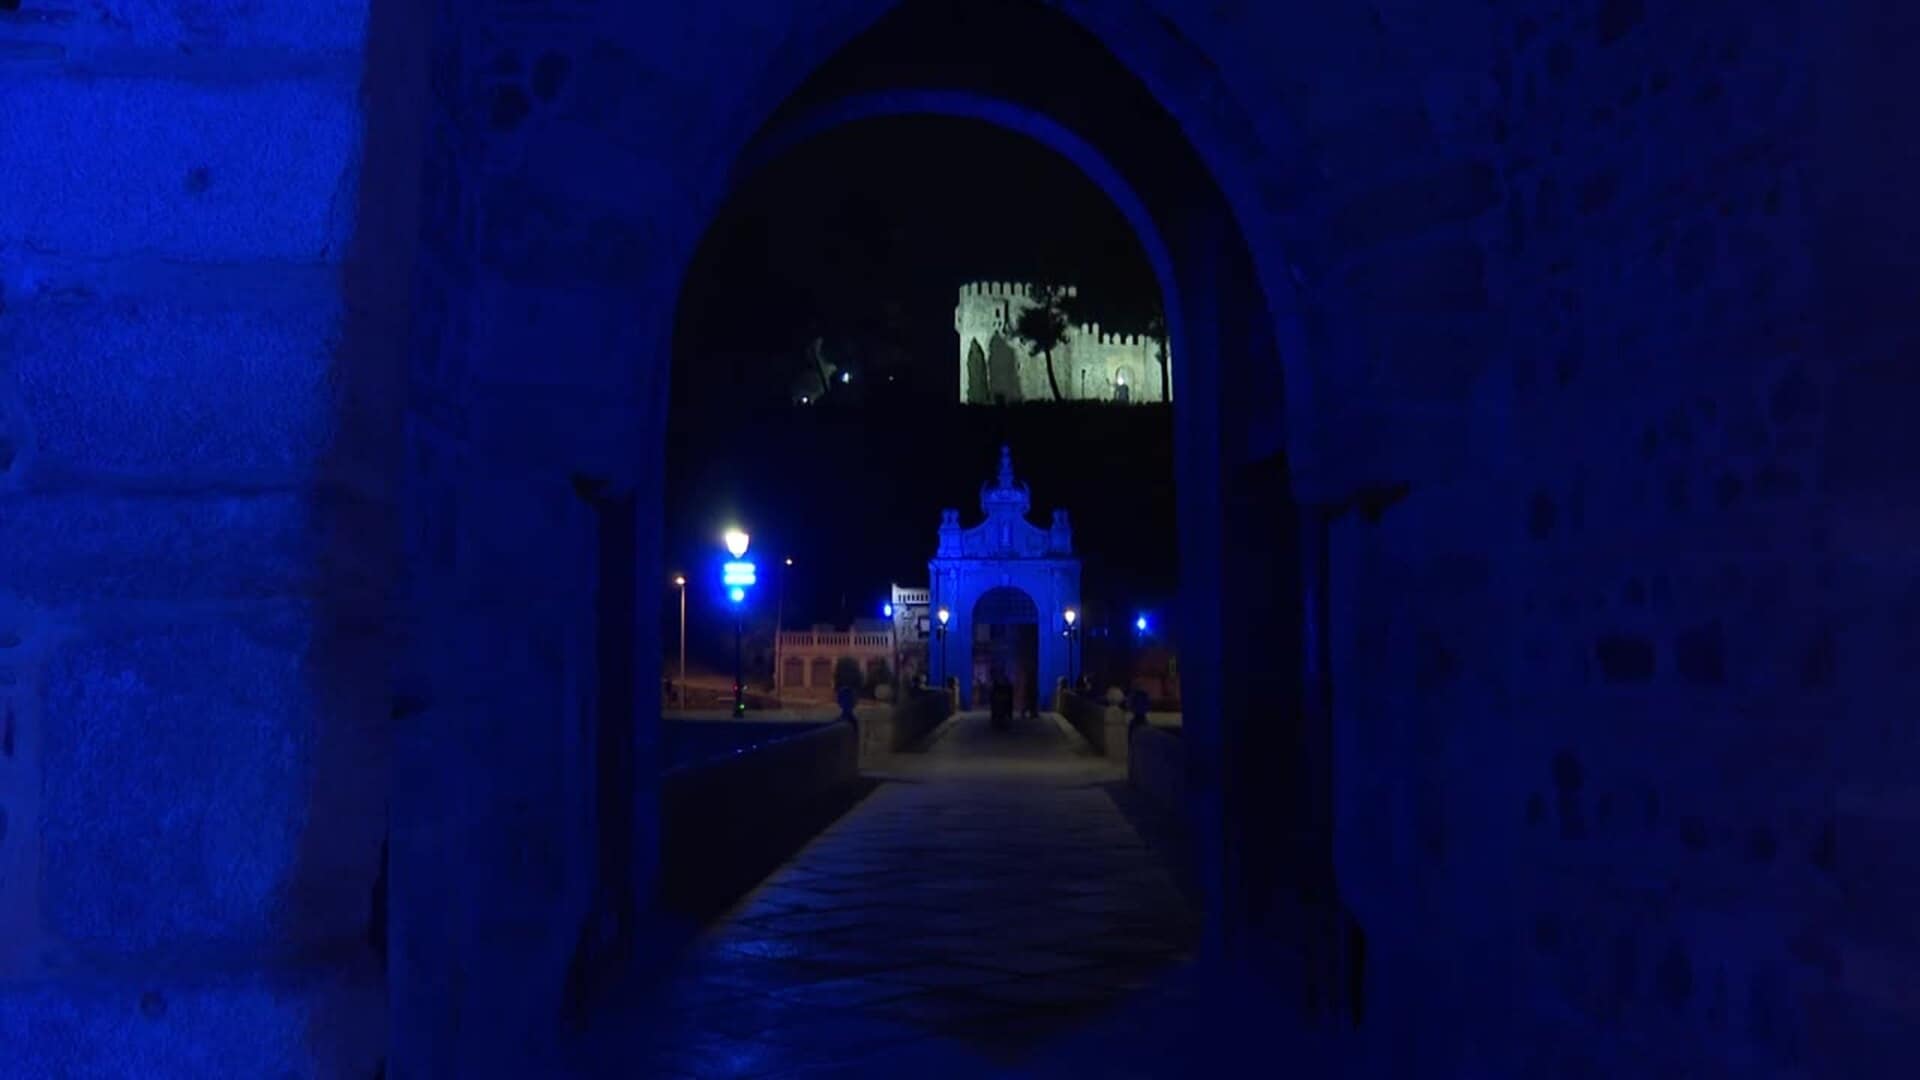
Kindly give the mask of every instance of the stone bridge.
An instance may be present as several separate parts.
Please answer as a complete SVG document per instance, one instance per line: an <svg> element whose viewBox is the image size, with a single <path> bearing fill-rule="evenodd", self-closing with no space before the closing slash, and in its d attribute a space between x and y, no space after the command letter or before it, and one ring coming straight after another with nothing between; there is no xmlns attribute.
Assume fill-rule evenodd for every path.
<svg viewBox="0 0 1920 1080"><path fill-rule="evenodd" d="M936 727L899 740L870 737L909 710L863 716L860 758L872 789L704 930L667 973L609 1008L567 1060L576 1075L786 1075L841 1068L859 1075L996 1075L1008 1070L1139 1070L1152 1061L1161 1076L1196 1062L1193 1034L1209 1031L1212 1059L1224 1069L1247 1045L1203 1015L1191 983L1198 919L1186 839L1177 828L1178 812L1129 787L1124 755L1102 754L1057 713L1014 722L1010 730L994 730L985 713L946 714L938 695L928 695ZM830 737L848 725L829 723L746 755L786 754L780 795L741 794L744 818L772 825L769 815L801 806L792 794L810 786L820 796L854 785L851 756L797 755L780 748ZM669 835L707 836L711 809L680 827L669 821ZM742 759L721 768L744 772L754 766Z"/></svg>

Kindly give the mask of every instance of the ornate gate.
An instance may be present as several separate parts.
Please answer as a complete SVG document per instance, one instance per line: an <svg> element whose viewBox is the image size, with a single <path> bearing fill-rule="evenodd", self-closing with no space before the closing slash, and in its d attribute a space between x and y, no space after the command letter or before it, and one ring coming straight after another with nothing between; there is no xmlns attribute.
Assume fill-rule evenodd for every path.
<svg viewBox="0 0 1920 1080"><path fill-rule="evenodd" d="M934 637L932 663L939 677L958 679L962 708L973 707L972 659L976 625L1035 625L1037 640L1037 682L1043 701L1049 703L1056 680L1068 672L1064 612L1079 605L1080 561L1073 553L1071 530L1066 510L1054 510L1050 527L1040 528L1025 518L1032 502L1028 487L1014 479L1010 448L1002 447L998 478L982 486L980 500L985 520L970 529L961 527L959 510L943 510L936 556L929 563L933 609L946 609L950 616L946 634Z"/></svg>

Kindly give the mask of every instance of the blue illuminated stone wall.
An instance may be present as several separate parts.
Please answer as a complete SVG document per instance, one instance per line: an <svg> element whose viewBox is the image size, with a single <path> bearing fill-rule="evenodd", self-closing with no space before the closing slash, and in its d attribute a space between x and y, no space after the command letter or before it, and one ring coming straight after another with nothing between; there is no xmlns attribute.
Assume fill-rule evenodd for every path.
<svg viewBox="0 0 1920 1080"><path fill-rule="evenodd" d="M0 132L0 488L0 1040L20 1075L370 1075L385 1049L385 1008L369 924L387 808L388 588L394 565L382 542L394 509L392 428L405 296L380 289L410 262L411 200L385 222L359 211L367 184L392 180L387 139L365 121L362 94L394 85L365 63L368 34L405 31L359 2L230 8L193 4L47 4L0 12L7 121Z"/></svg>

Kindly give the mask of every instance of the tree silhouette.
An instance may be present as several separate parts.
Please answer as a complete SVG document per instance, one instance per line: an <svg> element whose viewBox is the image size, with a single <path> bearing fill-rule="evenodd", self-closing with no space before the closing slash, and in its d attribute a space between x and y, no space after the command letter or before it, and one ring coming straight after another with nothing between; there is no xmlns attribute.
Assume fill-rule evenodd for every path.
<svg viewBox="0 0 1920 1080"><path fill-rule="evenodd" d="M986 404L992 400L987 357L976 339L970 343L967 354L968 390L967 400L969 404Z"/></svg>
<svg viewBox="0 0 1920 1080"><path fill-rule="evenodd" d="M1156 343L1156 357L1160 371L1161 402L1166 403L1171 401L1168 362L1168 333L1164 307L1156 301L1147 320L1146 334Z"/></svg>
<svg viewBox="0 0 1920 1080"><path fill-rule="evenodd" d="M1052 352L1070 338L1073 300L1064 287L1052 285L1035 285L1033 295L1034 304L1024 309L1015 321L1011 329L1013 335L1031 351L1040 353L1044 358L1047 377L1053 400L1064 400L1055 373Z"/></svg>

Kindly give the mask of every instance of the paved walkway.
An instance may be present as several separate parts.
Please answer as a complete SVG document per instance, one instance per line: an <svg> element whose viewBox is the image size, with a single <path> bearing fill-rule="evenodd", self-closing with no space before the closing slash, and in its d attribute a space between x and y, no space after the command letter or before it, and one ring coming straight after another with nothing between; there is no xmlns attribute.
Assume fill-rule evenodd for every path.
<svg viewBox="0 0 1920 1080"><path fill-rule="evenodd" d="M899 755L876 773L887 782L777 871L692 949L675 975L595 1031L588 1048L595 1075L626 1077L828 1077L1170 1076L1187 1074L1178 1060L1196 920L1159 858L1128 823L1109 791L1123 776L1054 717L1017 721L1013 731L992 731L984 714L963 714L937 732L925 754Z"/></svg>

